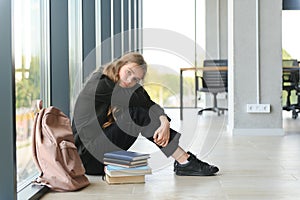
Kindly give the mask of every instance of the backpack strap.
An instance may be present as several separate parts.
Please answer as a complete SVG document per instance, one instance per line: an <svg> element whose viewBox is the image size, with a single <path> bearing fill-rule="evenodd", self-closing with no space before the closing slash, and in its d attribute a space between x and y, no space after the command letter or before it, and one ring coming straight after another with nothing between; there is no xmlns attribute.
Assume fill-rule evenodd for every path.
<svg viewBox="0 0 300 200"><path fill-rule="evenodd" d="M43 107L43 101L42 100L38 100L37 102L37 106L36 104L38 110L41 110Z"/></svg>
<svg viewBox="0 0 300 200"><path fill-rule="evenodd" d="M45 109L43 109L41 110L35 114L33 127L32 140L32 149L33 159L39 171L42 173L42 170L38 161L37 156L37 141L38 139L40 144L41 140L41 136L42 138L41 129L42 128L41 125L42 119Z"/></svg>

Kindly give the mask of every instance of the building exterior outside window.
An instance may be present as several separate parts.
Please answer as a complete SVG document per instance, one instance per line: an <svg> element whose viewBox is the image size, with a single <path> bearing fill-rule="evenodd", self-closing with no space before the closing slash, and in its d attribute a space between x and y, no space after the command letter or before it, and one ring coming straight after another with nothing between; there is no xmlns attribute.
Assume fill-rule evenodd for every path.
<svg viewBox="0 0 300 200"><path fill-rule="evenodd" d="M31 145L32 141L32 131L34 115L37 108L37 101L41 99L45 100L44 105L47 105L47 99L46 94L48 89L46 82L48 79L45 74L48 70L47 57L48 53L47 46L49 46L47 40L47 22L47 5L45 1L37 0L13 0L13 45L15 68L16 114L16 135L17 181L19 190L25 185L32 181L33 177L37 175L37 170L34 164L32 157Z"/></svg>

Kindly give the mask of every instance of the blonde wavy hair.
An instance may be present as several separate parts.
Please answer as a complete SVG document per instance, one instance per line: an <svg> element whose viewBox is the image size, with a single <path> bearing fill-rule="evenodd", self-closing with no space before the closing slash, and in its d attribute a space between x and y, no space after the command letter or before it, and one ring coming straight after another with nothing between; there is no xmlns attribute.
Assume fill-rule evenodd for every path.
<svg viewBox="0 0 300 200"><path fill-rule="evenodd" d="M110 79L116 83L118 82L120 78L119 76L119 72L121 68L125 65L129 63L134 63L141 67L144 71L144 75L143 79L145 77L147 70L147 64L141 54L136 52L131 52L122 56L121 58L117 59L114 61L105 66L102 73L108 77ZM102 127L105 128L111 125L115 120L113 116L113 113L116 112L116 109L111 107L110 106L107 114L108 120L108 121L104 123Z"/></svg>
<svg viewBox="0 0 300 200"><path fill-rule="evenodd" d="M144 59L142 55L140 53L132 52L124 55L120 58L116 60L104 67L103 72L103 73L116 83L117 82L118 82L120 78L119 76L119 72L121 68L125 65L129 63L134 63L140 66L144 71L144 77L147 71L147 64Z"/></svg>

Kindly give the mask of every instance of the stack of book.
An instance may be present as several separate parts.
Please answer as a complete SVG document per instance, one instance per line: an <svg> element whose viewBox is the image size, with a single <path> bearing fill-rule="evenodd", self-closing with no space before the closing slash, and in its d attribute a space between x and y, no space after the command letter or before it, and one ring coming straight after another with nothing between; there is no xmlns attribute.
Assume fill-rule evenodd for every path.
<svg viewBox="0 0 300 200"><path fill-rule="evenodd" d="M128 151L113 151L115 152L104 153L104 164L106 165L105 170L105 178L108 184L114 184L135 183L145 183L145 174L152 174L152 169L148 165L148 160L150 157L150 155L136 152Z"/></svg>

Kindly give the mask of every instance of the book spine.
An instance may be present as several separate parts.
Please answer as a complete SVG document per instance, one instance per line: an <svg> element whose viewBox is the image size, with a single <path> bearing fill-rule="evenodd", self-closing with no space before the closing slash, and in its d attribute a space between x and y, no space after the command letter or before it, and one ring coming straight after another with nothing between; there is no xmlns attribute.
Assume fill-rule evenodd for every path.
<svg viewBox="0 0 300 200"><path fill-rule="evenodd" d="M152 172L150 169L146 170L125 170L127 169L121 170L111 170L107 169L107 167L104 168L106 174L110 176L111 177L115 177L132 176L139 176L149 174L153 173Z"/></svg>
<svg viewBox="0 0 300 200"><path fill-rule="evenodd" d="M109 184L118 184L135 183L145 183L145 176L141 175L143 176L137 176L121 177L111 177L107 175L105 175L106 182Z"/></svg>
<svg viewBox="0 0 300 200"><path fill-rule="evenodd" d="M119 155L115 154L107 154L105 155L104 156L104 157L109 158L119 159L129 161L133 161L133 158L125 155L123 155L117 154Z"/></svg>
<svg viewBox="0 0 300 200"><path fill-rule="evenodd" d="M107 165L111 165L127 168L132 168L144 166L147 166L148 163L147 162L138 164L132 165L121 164L117 163L104 161L104 164Z"/></svg>

